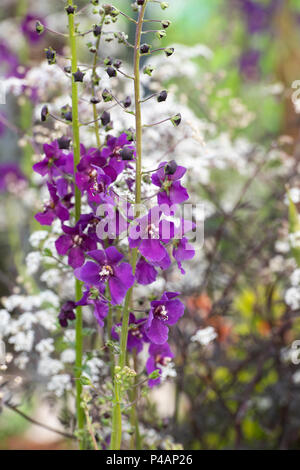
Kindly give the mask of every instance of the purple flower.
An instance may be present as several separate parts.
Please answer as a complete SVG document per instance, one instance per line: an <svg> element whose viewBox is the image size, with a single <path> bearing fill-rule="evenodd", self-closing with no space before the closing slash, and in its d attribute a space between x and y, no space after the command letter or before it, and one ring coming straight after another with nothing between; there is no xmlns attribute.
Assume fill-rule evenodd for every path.
<svg viewBox="0 0 300 470"><path fill-rule="evenodd" d="M106 159L103 157L98 149L90 149L81 159L80 163L77 166L76 179L76 183L79 189L82 193L87 192L88 198L90 202L100 202L99 194L106 192L107 186L117 178L117 174L113 168L107 167L103 168L106 163Z"/></svg>
<svg viewBox="0 0 300 470"><path fill-rule="evenodd" d="M9 77L14 76L18 78L24 78L25 72L25 68L20 66L20 63L18 58L9 48L4 41L0 41L0 55L1 71L5 77ZM4 72L2 68L2 67L4 67Z"/></svg>
<svg viewBox="0 0 300 470"><path fill-rule="evenodd" d="M250 0L239 0L247 22L248 31L252 34L265 30L268 26L271 18L270 14L271 12L266 5L261 4L256 1Z"/></svg>
<svg viewBox="0 0 300 470"><path fill-rule="evenodd" d="M151 302L151 308L145 329L148 337L153 344L164 344L168 339L168 332L169 330L167 325L174 325L184 313L184 304L180 300L176 298L180 293L166 292L162 296L160 300Z"/></svg>
<svg viewBox="0 0 300 470"><path fill-rule="evenodd" d="M141 257L138 262L136 266L136 269L135 274L137 282L142 285L147 285L152 283L156 280L157 276L157 272L155 268L150 264L142 257Z"/></svg>
<svg viewBox="0 0 300 470"><path fill-rule="evenodd" d="M126 133L122 133L118 138L112 136L108 136L106 146L102 150L101 155L107 160L109 167L113 168L117 176L122 173L125 168L126 167L131 165L128 162L123 160L120 154L121 150L126 146L130 149L134 149L134 147L130 141L129 141Z"/></svg>
<svg viewBox="0 0 300 470"><path fill-rule="evenodd" d="M240 58L240 65L239 63L241 73L249 80L257 80L259 77L259 67L260 53L258 50L252 49L248 49L250 50L245 51Z"/></svg>
<svg viewBox="0 0 300 470"><path fill-rule="evenodd" d="M147 319L145 318L140 319L136 319L133 313L130 313L129 320L129 327L127 344L127 348L130 352L136 349L137 353L141 352L143 348L144 343L149 341L145 333L144 328ZM111 334L113 339L117 341L119 340L119 335L116 331L116 327L121 327L122 323L119 323L113 326Z"/></svg>
<svg viewBox="0 0 300 470"><path fill-rule="evenodd" d="M149 353L150 357L148 359L146 363L146 370L149 376L153 371L158 369L161 375L162 369L161 371L161 366L167 366L168 364L174 356L172 352L168 343L157 345L152 343L149 348ZM155 379L150 379L148 382L149 386L152 387L160 384L161 379L159 377Z"/></svg>
<svg viewBox="0 0 300 470"><path fill-rule="evenodd" d="M28 13L24 18L21 23L21 29L24 35L31 43L35 43L39 41L44 33L40 34L39 35L36 31L36 22L39 21L45 25L45 21L39 17L35 15Z"/></svg>
<svg viewBox="0 0 300 470"><path fill-rule="evenodd" d="M86 215L82 215L79 220L74 227L63 225L62 228L65 234L60 236L55 243L56 249L59 255L63 256L68 254L68 264L75 269L83 265L85 258L85 252L96 249L97 245L96 241L91 237L83 232L88 225L89 219Z"/></svg>
<svg viewBox="0 0 300 470"><path fill-rule="evenodd" d="M27 182L26 178L17 163L4 163L0 165L0 192L4 192L7 191L13 193L19 193L26 186Z"/></svg>
<svg viewBox="0 0 300 470"><path fill-rule="evenodd" d="M93 312L96 319L100 327L104 327L104 319L107 315L109 310L108 302L100 296L99 292L95 289L91 289L87 287L84 293L82 298L75 304L79 306L83 306L92 305L94 308Z"/></svg>
<svg viewBox="0 0 300 470"><path fill-rule="evenodd" d="M183 238L179 240L174 242L173 250L172 254L175 259L182 274L186 274L182 266L181 262L187 260L192 259L195 255L195 251L191 244L188 243L188 239L184 237Z"/></svg>
<svg viewBox="0 0 300 470"><path fill-rule="evenodd" d="M73 155L71 152L67 153L63 150L59 149L58 143L56 140L50 144L44 144L43 148L45 153L45 158L41 161L33 165L33 170L38 173L42 176L49 174L51 178L55 176L63 176L64 173L73 174Z"/></svg>
<svg viewBox="0 0 300 470"><path fill-rule="evenodd" d="M68 321L72 321L76 318L74 310L75 310L76 306L76 304L72 301L66 301L68 302L64 303L59 314L58 318L59 322L62 327L67 327L68 325Z"/></svg>
<svg viewBox="0 0 300 470"><path fill-rule="evenodd" d="M46 203L44 207L44 211L36 214L35 219L42 225L52 225L53 221L58 217L62 222L70 219L69 212L67 208L61 203L59 197L57 196L56 189L54 185L48 182L47 184L50 197L50 201Z"/></svg>
<svg viewBox="0 0 300 470"><path fill-rule="evenodd" d="M159 205L167 204L168 206L172 206L174 204L179 204L187 200L189 196L186 189L181 184L179 180L183 177L186 172L186 168L179 166L174 162L162 162L159 166L159 168L156 173L153 173L151 178L154 185L161 188L158 194L157 200Z"/></svg>
<svg viewBox="0 0 300 470"><path fill-rule="evenodd" d="M75 276L89 286L91 286L101 289L107 280L109 286L112 304L116 305L122 303L123 300L128 290L134 283L134 278L130 264L124 262L120 263L124 256L113 246L112 246L104 250L94 250L87 253L95 262L91 261L87 261L82 268L75 270Z"/></svg>
<svg viewBox="0 0 300 470"><path fill-rule="evenodd" d="M174 224L164 220L160 220L161 214L159 207L153 207L146 216L135 220L135 224L130 227L129 232L129 244L130 248L138 247L141 254L150 262L158 263L170 258L164 244L169 242L174 234Z"/></svg>

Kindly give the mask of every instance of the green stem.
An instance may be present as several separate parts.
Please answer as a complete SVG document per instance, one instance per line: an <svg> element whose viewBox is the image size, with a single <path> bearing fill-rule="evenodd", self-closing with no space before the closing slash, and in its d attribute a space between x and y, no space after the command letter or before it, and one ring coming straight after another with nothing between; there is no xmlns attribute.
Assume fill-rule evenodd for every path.
<svg viewBox="0 0 300 470"><path fill-rule="evenodd" d="M78 89L77 84L74 79L73 75L77 70L78 65L77 60L77 48L75 30L74 14L68 14L69 34L71 53L72 85L72 115L73 137L74 167L75 204L75 220L78 221L81 213L81 195L79 190L75 183L75 177L77 166L80 161L80 145L79 124L78 101ZM76 391L76 400L77 426L79 433L79 446L82 450L84 446L82 433L83 434L85 418L83 409L81 406L81 398L82 386L80 381L82 366L83 345L82 322L82 308L77 306L76 315L76 344L75 348L76 352L75 367ZM77 302L82 296L82 289L80 281L75 280L75 297ZM73 7L73 0L68 0L68 5Z"/></svg>
<svg viewBox="0 0 300 470"><path fill-rule="evenodd" d="M93 103L93 110L94 126L97 145L99 147L101 146L101 142L99 128L99 123L96 104ZM100 44L102 34L101 32L97 39L96 44L96 52L94 56L93 66L92 71L92 80L94 81L96 78L96 71L98 55ZM103 27L104 22L105 18L105 14L104 13L100 24L101 28ZM97 96L96 95L95 90L95 85L93 82L93 97Z"/></svg>
<svg viewBox="0 0 300 470"><path fill-rule="evenodd" d="M142 163L142 121L141 114L140 91L140 51L142 28L147 2L146 0L144 4L140 9L136 30L134 53L134 82L135 104L136 132L136 182L135 203L137 207L141 202ZM111 450L119 450L121 445L122 433L121 410L120 400L121 392L120 384L115 379L115 394L113 410L111 446ZM125 299L122 322L121 338L120 343L120 350L119 365L122 370L126 363L126 357L128 330L130 307L133 289L133 287L127 291ZM135 274L138 253L136 248L132 251L131 264L133 272Z"/></svg>

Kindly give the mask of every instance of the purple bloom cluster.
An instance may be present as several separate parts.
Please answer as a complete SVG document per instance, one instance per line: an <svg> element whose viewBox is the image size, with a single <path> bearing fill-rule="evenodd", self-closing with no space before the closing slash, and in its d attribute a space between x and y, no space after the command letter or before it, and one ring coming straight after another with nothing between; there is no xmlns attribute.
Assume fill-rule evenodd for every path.
<svg viewBox="0 0 300 470"><path fill-rule="evenodd" d="M101 149L95 148L86 149L82 144L80 149L81 159L74 172L73 152L68 149L67 139L59 139L44 146L44 158L33 166L34 170L45 178L49 194L49 200L35 218L43 225L51 225L55 219L60 221L63 234L58 237L55 244L58 255L67 257L67 263L74 271L74 276L84 284L84 291L82 297L77 303L69 301L64 304L59 315L59 323L65 328L75 317L76 306L92 306L98 325L102 328L110 306L122 304L129 289L136 283L143 285L151 284L156 280L159 270L168 269L174 261L183 274L182 262L191 259L195 253L184 234L193 228L193 223L182 219L178 227L165 216L172 215L177 205L187 200L189 196L180 181L186 172L185 168L177 165L174 161L162 163L152 176L152 182L159 190L157 197L158 205L150 209L146 216L135 218L130 212L130 203L125 203L126 215L123 214L115 183L119 176L134 163L135 151L133 143L129 141L126 133L122 133L119 137L107 136L105 145ZM127 346L129 351L141 352L145 344L150 343L149 352L150 356L146 368L149 373L167 363L173 356L168 343L169 327L175 324L184 314L184 305L178 298L179 293L164 292L160 298L151 302L149 311L141 318L136 318L134 312L130 313L128 339ZM129 249L137 249L138 256L134 274L132 267L115 245L115 238L128 229ZM80 215L79 219L74 223L74 181L82 196L88 204L89 212ZM111 219L116 219L117 225L105 241L99 234L99 227L102 223L105 229ZM115 324L112 329L112 338L118 341L120 324ZM99 215L98 209L104 204L108 209L108 223L104 215ZM134 193L134 181L127 181L128 191ZM159 379L149 380L150 387L159 383Z"/></svg>

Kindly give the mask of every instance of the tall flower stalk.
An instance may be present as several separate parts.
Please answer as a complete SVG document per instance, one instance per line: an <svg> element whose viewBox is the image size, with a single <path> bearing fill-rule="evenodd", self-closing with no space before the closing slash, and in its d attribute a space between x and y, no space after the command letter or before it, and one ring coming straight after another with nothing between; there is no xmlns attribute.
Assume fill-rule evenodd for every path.
<svg viewBox="0 0 300 470"><path fill-rule="evenodd" d="M68 16L69 34L69 38L71 53L72 91L72 116L73 138L74 170L75 209L75 217L76 223L79 219L81 214L81 194L79 189L76 184L75 178L77 167L80 161L80 139L79 122L78 99L78 84L76 83L74 75L78 69L77 52L77 42L76 38L74 16L76 10L73 4L73 0L68 0L68 6L70 7L67 12ZM76 312L76 324L75 329L76 333L75 346L76 355L75 364L76 394L77 425L79 436L79 444L81 449L83 447L82 432L83 432L85 419L84 415L84 411L81 405L81 399L82 387L80 379L82 367L83 345L82 318L82 307L77 305ZM77 279L75 279L75 298L77 303L81 299L82 293L81 282Z"/></svg>

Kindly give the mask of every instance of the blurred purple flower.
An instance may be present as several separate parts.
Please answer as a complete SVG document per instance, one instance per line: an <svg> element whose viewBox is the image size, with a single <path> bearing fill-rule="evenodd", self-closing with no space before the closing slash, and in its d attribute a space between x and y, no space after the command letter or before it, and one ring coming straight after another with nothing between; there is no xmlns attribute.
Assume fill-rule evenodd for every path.
<svg viewBox="0 0 300 470"><path fill-rule="evenodd" d="M161 366L167 366L168 364L174 356L172 352L168 343L158 345L152 343L149 348L149 353L150 357L148 359L146 363L146 370L149 376L153 372L158 369L161 374ZM150 379L148 382L149 386L152 387L160 384L161 379L159 377L155 379Z"/></svg>
<svg viewBox="0 0 300 470"><path fill-rule="evenodd" d="M24 35L31 43L35 43L41 40L42 35L43 37L44 31L41 35L36 32L36 22L39 21L43 24L45 25L45 22L43 18L37 16L30 13L28 13L24 18L21 23L21 29Z"/></svg>
<svg viewBox="0 0 300 470"><path fill-rule="evenodd" d="M7 191L13 193L19 193L21 189L23 189L27 185L27 180L25 176L17 163L2 163L0 166L0 192L4 192Z"/></svg>

